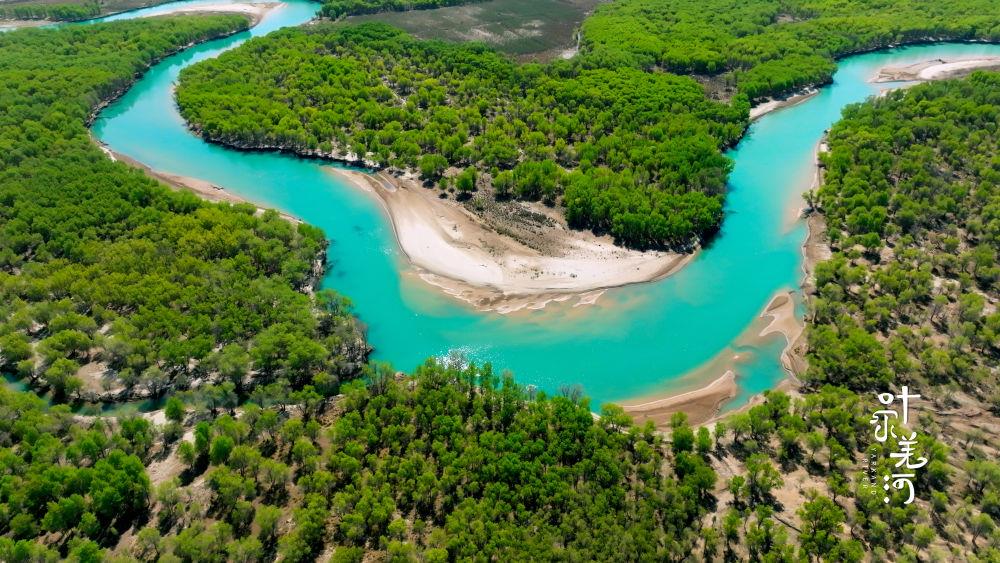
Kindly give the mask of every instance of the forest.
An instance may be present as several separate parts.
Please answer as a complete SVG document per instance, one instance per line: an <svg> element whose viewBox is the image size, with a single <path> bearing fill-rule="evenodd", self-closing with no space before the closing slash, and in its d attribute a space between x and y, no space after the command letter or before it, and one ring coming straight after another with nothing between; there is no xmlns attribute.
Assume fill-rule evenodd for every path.
<svg viewBox="0 0 1000 563"><path fill-rule="evenodd" d="M913 558L938 535L944 543L971 549L978 561L1000 558L995 522L1000 516L995 430L1000 410L1000 315L995 306L1000 295L1000 160L996 159L1000 145L1000 74L979 72L967 79L923 84L849 107L828 135L829 150L821 155L824 180L819 190L808 197L825 219L833 257L815 267L816 294L811 298L807 381L812 385L835 385L866 392L908 384L933 402L914 429L938 433L940 442L927 450L935 455L920 474L926 502L911 504L905 522L888 513L864 523L875 534L902 528Z"/></svg>
<svg viewBox="0 0 1000 563"><path fill-rule="evenodd" d="M96 2L89 2L85 3L69 3L59 4L37 3L15 3L9 6L0 4L0 18L8 19L31 20L76 21L96 17L101 13L100 4Z"/></svg>
<svg viewBox="0 0 1000 563"><path fill-rule="evenodd" d="M190 18L26 31L0 34L0 368L65 401L100 398L158 397L170 388L200 383L229 383L232 393L243 394L257 382L284 381L296 389L309 385L330 389L340 377L356 375L369 350L347 300L327 290L311 296L327 243L318 228L286 221L273 211L258 215L253 205L209 205L190 193L172 191L123 164L110 161L90 138L85 124L94 107L121 92L153 61L189 43L246 28L244 17ZM57 50L72 54L59 57L48 56Z"/></svg>
<svg viewBox="0 0 1000 563"><path fill-rule="evenodd" d="M706 99L699 84L688 78L633 69L586 69L572 63L519 65L483 45L418 40L385 24L369 23L357 26L317 25L275 33L183 70L176 94L183 116L208 139L243 147L282 147L299 152L368 161L372 166L418 171L426 180L465 194L479 185L445 173L450 169L476 169L481 183L490 183L497 197L562 202L570 225L611 233L621 243L640 248L687 248L711 234L720 225L725 180L732 163L719 151L741 136L749 108L745 102L726 106Z"/></svg>
<svg viewBox="0 0 1000 563"><path fill-rule="evenodd" d="M1000 147L1000 73L976 73L967 80L925 84L846 109L843 118L829 133L829 151L822 156L825 183L812 197L826 219L834 257L816 268L817 297L814 301L811 366L814 380L863 389L885 385L889 380L931 385L951 383L992 402L1000 400L997 377L1000 354L1000 314L994 306L1000 294L1000 161L996 156Z"/></svg>
<svg viewBox="0 0 1000 563"><path fill-rule="evenodd" d="M968 0L946 4L921 0L873 6L866 2L688 1L624 0L603 5L584 21L582 53L568 61L520 65L480 44L418 40L383 24L319 25L276 33L184 70L176 95L184 117L206 139L244 148L277 148L415 174L461 199L479 190L496 199L520 199L560 206L570 226L612 235L617 243L634 248L688 251L710 239L720 226L730 162L721 152L736 143L747 126L750 102L830 80L839 55L932 37L970 40L1000 38L1000 18L985 0ZM294 67L294 80L284 79Z"/></svg>
<svg viewBox="0 0 1000 563"><path fill-rule="evenodd" d="M618 0L599 6L582 26L587 64L596 66L623 65L710 77L753 101L769 96L781 96L801 88L829 81L835 68L834 59L850 54L924 40L1000 40L1000 15L993 0L957 0L943 3L935 0L901 0L877 3L866 0L661 0Z"/></svg>
<svg viewBox="0 0 1000 563"><path fill-rule="evenodd" d="M517 384L511 374L463 361L430 360L407 377L380 363L366 363L367 346L347 298L314 287L325 241L317 230L244 205L211 204L165 187L103 154L86 133L93 108L118 94L154 61L190 43L246 28L237 16L191 16L0 34L0 353L5 373L30 380L49 397L0 389L0 561L308 561L524 559L679 561L709 559L783 561L1000 561L1000 471L994 429L998 427L1000 184L1000 75L980 72L965 80L925 84L850 107L829 134L821 187L807 201L825 220L834 257L817 265L808 318L809 366L801 391L776 391L714 425L694 428L676 414L666 432L635 424L614 404L595 409L572 387L551 395ZM393 126L360 133L351 149L423 141L405 110L411 102L434 116L424 124L470 135L453 149L466 157L502 154L478 138L497 123L521 146L545 149L529 135L563 132L593 160L568 172L548 159L518 160L495 174L512 193L562 174L583 176L624 149L592 141L611 122L652 148L681 131L681 139L715 141L732 125L725 105L705 101L690 80L632 69L622 73L564 65L518 67L482 48L418 42L376 25L348 31L285 32L235 51L231 60L286 60L303 72L262 80L221 65L205 84L250 83L240 96L280 91L336 100L349 85L339 78L375 76L355 103L378 125L382 101L401 94L382 79L411 80ZM863 485L858 462L876 453L878 477L893 472L885 449L871 442L872 390L910 383L929 401L918 420L917 453L930 461L918 474L914 504ZM105 386L86 377L96 369L111 375L106 381L144 395L170 395L157 413L109 418L76 415L66 403ZM386 158L411 158L429 178L456 167L455 189L473 188L494 170L434 152L399 157L393 149ZM308 107L290 95L293 105L236 97L292 131L307 130L288 110ZM519 76L529 80L522 96L549 102L535 118L501 89ZM491 85L511 117L486 115L474 96L480 84ZM676 110L658 130L642 128L665 106ZM208 87L193 97L193 107L212 116ZM342 55L311 60L291 45ZM587 119L567 112L576 103L597 115ZM637 98L618 107L608 92ZM453 84L460 72L476 77L467 85ZM398 36L400 52L378 43ZM415 74L408 59L435 70Z"/></svg>

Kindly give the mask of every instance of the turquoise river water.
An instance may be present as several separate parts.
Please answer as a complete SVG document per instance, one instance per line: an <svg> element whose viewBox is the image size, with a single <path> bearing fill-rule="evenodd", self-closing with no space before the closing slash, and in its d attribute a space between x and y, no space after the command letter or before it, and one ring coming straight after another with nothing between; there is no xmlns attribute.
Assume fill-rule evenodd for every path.
<svg viewBox="0 0 1000 563"><path fill-rule="evenodd" d="M855 56L842 60L832 84L804 103L768 114L754 123L741 143L728 154L735 160L723 227L719 236L680 272L662 281L610 290L593 306L580 307L557 303L540 310L504 315L478 312L442 294L410 274L379 203L323 170L333 164L270 153L240 152L204 142L185 128L171 94L180 69L281 27L300 24L312 18L319 5L305 0L289 0L251 31L194 47L158 63L125 95L102 112L93 127L93 135L111 147L158 170L207 180L250 200L284 211L322 228L330 241L328 272L323 284L350 297L375 349L374 356L407 371L429 357L457 352L476 362L492 362L495 368L512 370L520 382L553 391L565 384L580 384L595 404L660 393L696 383L682 377L722 354L740 353L742 360L736 369L741 392L732 405L776 384L785 375L778 360L785 341L779 334L746 347L735 345L777 291L798 290L802 277L801 247L807 230L796 214L814 177L814 149L825 130L837 119L843 107L895 86L868 82L880 67L937 58L1000 55L1000 46L981 44L942 44L908 47ZM104 18L110 20L165 11L170 5Z"/></svg>

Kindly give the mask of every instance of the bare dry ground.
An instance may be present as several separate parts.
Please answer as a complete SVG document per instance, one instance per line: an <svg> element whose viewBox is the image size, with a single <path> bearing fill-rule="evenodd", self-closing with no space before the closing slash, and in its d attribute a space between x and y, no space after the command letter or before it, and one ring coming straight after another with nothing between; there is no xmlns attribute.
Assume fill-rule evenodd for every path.
<svg viewBox="0 0 1000 563"><path fill-rule="evenodd" d="M503 52L524 60L549 60L573 55L576 45L576 31L583 20L594 8L606 0L490 0L483 2L433 9L347 17L347 23L359 23L367 21L381 21L400 28L420 38L454 41L482 41Z"/></svg>

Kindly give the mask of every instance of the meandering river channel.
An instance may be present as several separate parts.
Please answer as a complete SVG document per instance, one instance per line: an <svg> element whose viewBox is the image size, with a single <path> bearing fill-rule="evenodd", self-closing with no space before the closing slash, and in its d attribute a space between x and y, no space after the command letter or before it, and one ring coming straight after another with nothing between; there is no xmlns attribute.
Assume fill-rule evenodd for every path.
<svg viewBox="0 0 1000 563"><path fill-rule="evenodd" d="M519 381L554 392L563 384L580 384L596 404L659 393L695 383L680 378L721 354L741 354L736 370L741 392L732 405L776 384L785 375L778 359L785 339L779 334L738 349L733 343L753 324L772 297L781 290L798 291L803 275L801 246L807 231L796 212L802 205L801 195L814 179L814 151L821 136L838 118L843 107L900 84L874 84L869 81L879 68L931 59L1000 55L1000 46L983 44L942 44L908 47L855 56L841 60L833 83L803 103L767 114L754 123L741 143L728 154L735 160L723 227L718 237L680 272L662 281L609 290L592 306L552 304L543 309L506 315L478 312L425 284L410 272L393 237L391 227L379 203L323 170L332 165L280 154L241 152L205 142L188 131L173 102L172 87L181 69L232 48L252 37L311 20L320 5L306 0L289 0L250 31L190 48L157 64L121 98L104 110L93 126L93 135L113 149L161 171L207 180L247 199L284 211L323 229L330 241L328 271L323 284L350 297L375 349L374 356L407 371L428 357L460 353L475 361L514 371ZM105 18L111 20L167 11L173 4Z"/></svg>

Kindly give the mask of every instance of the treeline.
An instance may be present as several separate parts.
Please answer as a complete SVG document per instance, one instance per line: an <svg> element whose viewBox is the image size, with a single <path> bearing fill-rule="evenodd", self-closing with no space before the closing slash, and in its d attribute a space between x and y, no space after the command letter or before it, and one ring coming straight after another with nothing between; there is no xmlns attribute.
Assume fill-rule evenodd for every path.
<svg viewBox="0 0 1000 563"><path fill-rule="evenodd" d="M607 405L596 420L587 400L572 392L554 397L518 386L509 375L496 375L490 367L428 362L409 377L397 377L387 365L372 365L363 382L348 383L337 398L281 397L263 392L237 411L216 409L199 398L170 399L162 432L163 462L152 497L148 522L114 553L143 560L261 560L310 561L327 554L336 562L375 559L442 561L467 560L479 557L518 560L695 560L862 561L867 553L889 560L911 560L934 543L962 544L964 527L981 537L990 535L977 515L949 518L949 499L982 491L994 496L1000 489L1000 465L984 459L968 465L969 481L948 465L949 450L932 435L922 437L915 451L931 460L917 484L920 501L906 506L895 492L887 505L882 487L867 487L855 478L857 457L870 455L870 401L843 388L824 386L796 400L781 392L767 392L764 402L713 427L691 428L680 414L672 419L667 440L649 424L637 428L619 407ZM974 549L986 560L993 554L991 541ZM193 428L184 440L171 426ZM879 478L892 469L883 462L877 469Z"/></svg>
<svg viewBox="0 0 1000 563"><path fill-rule="evenodd" d="M158 515L141 531L131 554L150 561L169 553L186 560L222 561L249 550L255 560L313 561L322 553L332 553L333 561L361 561L366 553L382 553L395 560L462 561L484 556L515 560L569 559L610 560L668 557L690 544L710 501L704 493L717 479L702 454L687 453L684 474L666 473L661 439L650 428L634 428L618 409L595 422L586 402L528 393L507 377L498 377L488 366L460 368L429 362L407 379L396 380L383 365L369 371L369 384L351 383L333 405L303 406L300 417L275 407L248 405L237 420L225 414L196 424L193 438L176 446L186 470L161 486ZM188 503L200 474L211 493L207 504Z"/></svg>
<svg viewBox="0 0 1000 563"><path fill-rule="evenodd" d="M336 19L343 16L399 11L406 11L420 9L429 9L466 4L486 0L325 0L320 13L325 17Z"/></svg>
<svg viewBox="0 0 1000 563"><path fill-rule="evenodd" d="M847 535L845 510L819 493L782 518L775 494L783 485L782 473L804 465L821 472L829 464L846 473L844 461L860 447L869 428L863 406L850 392L828 388L796 403L783 393L770 393L765 403L713 431L688 427L681 414L673 419L671 440L665 440L650 425L635 427L619 407L607 406L596 420L586 400L572 394L551 397L519 386L507 375L497 376L489 366L457 365L429 361L408 378L396 378L388 366L374 365L365 380L345 385L342 395L331 401L305 401L293 411L281 403L246 404L238 415L209 411L204 404L173 400L167 409L168 420L194 427L189 437L175 443L164 434L173 469L154 488L149 521L115 555L145 560L256 561L260 560L309 561L328 554L334 562L372 559L451 561L483 557L516 560L682 560L688 557L796 561L836 554L839 561L861 561L863 544ZM917 513L872 497L862 509L874 519L885 515L898 523ZM738 474L722 484L713 466L723 456L738 464ZM800 538L790 537L780 519L792 517L803 525ZM904 534L895 530L874 540L890 549ZM838 480L837 499L849 485Z"/></svg>
<svg viewBox="0 0 1000 563"><path fill-rule="evenodd" d="M571 225L612 234L621 243L640 248L687 247L715 232L721 219L726 176L732 164L719 150L736 142L742 132L750 106L744 101L728 106L707 100L698 84L687 78L632 69L586 69L572 62L519 65L481 45L422 41L381 23L351 27L320 25L275 33L183 71L176 95L184 117L209 139L243 147L281 146L299 152L368 161L372 166L419 171L425 180L462 193L485 187L496 197L562 202Z"/></svg>
<svg viewBox="0 0 1000 563"><path fill-rule="evenodd" d="M0 5L0 19L38 20L71 21L82 20L95 17L101 14L101 3L96 1L91 2L78 3L51 4L45 3L4 5Z"/></svg>
<svg viewBox="0 0 1000 563"><path fill-rule="evenodd" d="M171 387L185 387L196 381L230 381L241 394L260 381L285 381L295 389L308 384L325 385L356 374L369 351L346 300L329 291L307 294L317 282L326 241L318 228L284 221L273 211L258 215L252 205L211 205L188 193L171 191L135 170L108 159L90 139L84 124L95 105L123 90L154 60L188 44L246 28L246 18L197 16L45 30L24 30L0 35L0 368L52 393L57 401L103 397L158 396Z"/></svg>
<svg viewBox="0 0 1000 563"><path fill-rule="evenodd" d="M862 0L672 0L623 0L602 5L582 24L586 57L596 65L621 64L684 74L721 75L752 100L780 94L829 80L835 68L834 57L925 39L945 40L1000 39L1000 17L992 0L960 0L944 3L933 0L907 0L888 3Z"/></svg>

